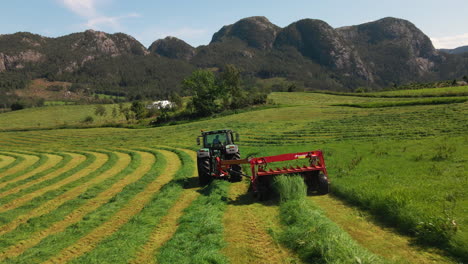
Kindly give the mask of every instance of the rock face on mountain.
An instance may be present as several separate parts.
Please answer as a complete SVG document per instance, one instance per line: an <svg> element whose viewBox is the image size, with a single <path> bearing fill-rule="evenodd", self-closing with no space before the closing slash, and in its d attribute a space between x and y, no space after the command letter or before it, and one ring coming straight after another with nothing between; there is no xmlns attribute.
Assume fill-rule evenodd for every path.
<svg viewBox="0 0 468 264"><path fill-rule="evenodd" d="M362 61L358 53L354 51L353 46L348 42L332 27L323 21L310 19L305 19L294 23L281 30L276 39L274 44L276 48L281 48L285 46L290 46L296 48L302 55L311 59L321 65L342 71L346 74L351 75L356 75L367 80L373 80L372 74L367 70L366 66Z"/></svg>
<svg viewBox="0 0 468 264"><path fill-rule="evenodd" d="M148 50L151 52L163 56L174 59L180 59L188 61L195 55L195 48L191 46L182 40L174 37L167 37L164 39L160 39L152 43Z"/></svg>
<svg viewBox="0 0 468 264"><path fill-rule="evenodd" d="M137 89L141 87L156 87L160 90L177 86L187 73L197 67L202 68L221 69L227 64L235 64L253 79L281 77L294 81L303 86L318 89L351 89L360 86L384 87L393 84L402 84L414 81L428 81L459 78L467 74L468 56L465 52L459 55L440 52L434 48L429 38L409 21L393 18L386 18L363 24L335 29L322 20L304 19L293 23L283 28L274 25L266 17L248 17L230 25L226 25L214 34L209 45L194 48L180 39L169 37L155 41L148 49L132 37L121 33L113 34L90 30L57 38L48 38L25 32L8 35L0 35L0 73L5 76L12 72L8 78L46 78L65 81L90 83L91 79L101 90L108 87L124 90L130 87ZM6 85L11 82L2 82Z"/></svg>
<svg viewBox="0 0 468 264"><path fill-rule="evenodd" d="M213 36L211 43L219 42L228 41L233 38L239 39L247 43L251 47L263 50L271 49L275 40L276 36L280 29L279 27L273 24L265 17L258 16L256 17L250 17L243 19L239 21L234 24L225 26L220 30L216 33Z"/></svg>
<svg viewBox="0 0 468 264"><path fill-rule="evenodd" d="M433 46L429 38L411 22L401 19L391 18L389 17L372 22L354 26L339 28L337 30L346 40L355 46L363 59L372 68L375 75L380 76L381 82L387 82L393 80L398 81L412 80L417 80L418 77L424 77L431 73L437 63L443 59Z"/></svg>

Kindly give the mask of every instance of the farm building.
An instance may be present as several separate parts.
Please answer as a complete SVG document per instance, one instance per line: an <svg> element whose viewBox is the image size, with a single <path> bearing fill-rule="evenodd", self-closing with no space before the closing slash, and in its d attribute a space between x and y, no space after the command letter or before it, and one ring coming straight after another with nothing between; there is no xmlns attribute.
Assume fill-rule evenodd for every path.
<svg viewBox="0 0 468 264"><path fill-rule="evenodd" d="M172 108L176 105L174 103L167 100L162 100L160 101L156 101L152 102L152 104L147 105L147 109L163 109Z"/></svg>

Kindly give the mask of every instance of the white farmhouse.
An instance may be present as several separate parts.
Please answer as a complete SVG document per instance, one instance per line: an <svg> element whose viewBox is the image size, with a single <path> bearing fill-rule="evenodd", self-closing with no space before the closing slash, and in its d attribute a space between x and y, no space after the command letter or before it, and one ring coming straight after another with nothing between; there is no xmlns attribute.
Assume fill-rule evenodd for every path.
<svg viewBox="0 0 468 264"><path fill-rule="evenodd" d="M167 100L162 100L160 101L156 101L152 102L152 104L147 105L147 109L169 109L174 107L175 105L176 104Z"/></svg>

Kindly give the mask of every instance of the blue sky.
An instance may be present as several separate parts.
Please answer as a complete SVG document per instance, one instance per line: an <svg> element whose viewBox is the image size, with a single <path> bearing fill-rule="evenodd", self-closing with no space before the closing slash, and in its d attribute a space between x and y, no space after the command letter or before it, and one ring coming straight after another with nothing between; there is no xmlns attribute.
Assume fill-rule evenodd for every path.
<svg viewBox="0 0 468 264"><path fill-rule="evenodd" d="M129 34L147 46L157 39L170 35L180 38L194 46L209 44L213 34L224 25L231 24L242 18L250 16L265 16L274 24L284 27L300 19L307 18L322 19L334 27L359 24L390 16L410 20L432 39L436 48L454 48L459 46L468 45L468 0L448 0L444 1L428 0L395 0L389 1L373 0L356 0L352 1L336 0L292 0L286 1L268 0L239 0L235 1L207 0L192 1L184 0L135 0L131 1L114 0L2 0L0 12L0 34L8 34L20 31L26 31L50 37L55 37L89 29L101 30L109 33L122 32Z"/></svg>

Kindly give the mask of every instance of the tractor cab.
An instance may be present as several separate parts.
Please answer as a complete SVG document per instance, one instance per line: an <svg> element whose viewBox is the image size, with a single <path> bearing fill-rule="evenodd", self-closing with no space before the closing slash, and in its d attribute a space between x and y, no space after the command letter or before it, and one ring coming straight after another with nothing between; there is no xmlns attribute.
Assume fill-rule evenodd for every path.
<svg viewBox="0 0 468 264"><path fill-rule="evenodd" d="M236 137L236 141L240 140L239 139L239 135L237 133L233 133L232 130L226 130L228 129L224 130L217 130L204 132L203 130L201 137L200 135L197 139L198 146L199 144L200 146L200 138L202 138L203 142L203 148L207 148L211 149L216 148L222 148L229 145L235 145L234 138L234 134Z"/></svg>

